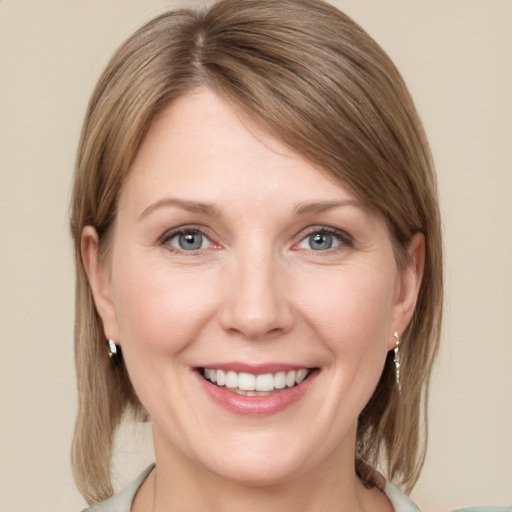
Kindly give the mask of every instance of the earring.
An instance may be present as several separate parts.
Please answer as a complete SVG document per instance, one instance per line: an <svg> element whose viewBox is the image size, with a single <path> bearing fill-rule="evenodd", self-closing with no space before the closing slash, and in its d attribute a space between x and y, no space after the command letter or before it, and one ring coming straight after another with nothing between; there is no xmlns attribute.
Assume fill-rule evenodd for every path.
<svg viewBox="0 0 512 512"><path fill-rule="evenodd" d="M108 354L110 358L111 358L117 355L117 347L115 343L112 339L109 339L108 342Z"/></svg>
<svg viewBox="0 0 512 512"><path fill-rule="evenodd" d="M400 371L401 362L400 361L399 348L400 342L399 338L398 333L396 330L393 335L396 341L395 344L394 353L395 373L396 381L398 388L399 392L401 392Z"/></svg>

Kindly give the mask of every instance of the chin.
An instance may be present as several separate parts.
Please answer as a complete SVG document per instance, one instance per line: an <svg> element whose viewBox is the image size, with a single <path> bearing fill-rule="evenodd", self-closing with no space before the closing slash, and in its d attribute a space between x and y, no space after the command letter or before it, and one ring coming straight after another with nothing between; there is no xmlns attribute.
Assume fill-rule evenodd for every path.
<svg viewBox="0 0 512 512"><path fill-rule="evenodd" d="M272 440L268 439L269 436L254 436L250 439L233 441L220 446L214 453L202 452L199 461L202 459L203 465L208 471L223 480L250 487L262 487L282 484L295 479L308 470L314 464L315 456L306 454L304 450L304 443L300 443L295 434L288 434Z"/></svg>
<svg viewBox="0 0 512 512"><path fill-rule="evenodd" d="M298 463L290 463L286 461L278 460L273 460L257 461L254 463L250 460L246 459L244 460L233 460L229 461L221 467L209 468L218 478L239 485L250 487L263 487L279 485L293 480L297 478L301 472L298 470L304 468Z"/></svg>

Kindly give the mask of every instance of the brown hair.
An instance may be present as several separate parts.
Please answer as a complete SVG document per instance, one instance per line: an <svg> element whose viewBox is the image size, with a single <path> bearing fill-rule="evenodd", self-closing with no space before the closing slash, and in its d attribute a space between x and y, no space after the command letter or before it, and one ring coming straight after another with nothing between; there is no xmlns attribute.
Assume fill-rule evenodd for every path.
<svg viewBox="0 0 512 512"><path fill-rule="evenodd" d="M409 491L416 482L423 463L426 444L426 408L430 375L438 347L442 308L442 244L435 175L428 144L414 106L400 74L382 49L351 19L322 0L221 0L202 12L185 9L168 12L147 23L121 46L103 73L90 100L79 145L72 202L71 229L74 240L77 272L75 346L79 404L72 454L74 476L80 490L89 503L99 502L112 494L110 471L114 433L127 409L144 416L144 410L132 388L122 358L113 365L108 357L100 318L97 313L81 259L80 237L85 225L95 226L99 237L101 254L106 255L115 219L117 198L134 158L156 113L180 96L200 86L211 88L249 118L258 122L282 142L353 191L370 208L379 213L387 221L399 266L407 262L407 249L413 235L421 231L426 239L425 271L415 313L401 340L402 366L402 393L395 386L393 360L390 352L377 389L358 420L356 470L367 485L378 485L377 468Z"/></svg>

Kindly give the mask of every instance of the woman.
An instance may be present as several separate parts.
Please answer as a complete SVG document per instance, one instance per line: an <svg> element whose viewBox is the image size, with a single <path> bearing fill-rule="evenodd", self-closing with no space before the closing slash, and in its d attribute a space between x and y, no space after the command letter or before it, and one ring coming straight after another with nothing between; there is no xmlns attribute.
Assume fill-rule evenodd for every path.
<svg viewBox="0 0 512 512"><path fill-rule="evenodd" d="M439 340L442 297L442 250L435 175L424 132L404 83L388 57L362 29L335 8L316 0L278 1L223 0L202 12L183 10L166 13L141 28L118 50L98 83L87 112L78 153L71 221L77 262L76 355L79 390L79 408L73 448L74 477L84 497L99 510L141 511L158 510L418 510L390 481L410 491L420 474L426 446L424 407L427 401L429 379ZM114 498L110 477L113 436L125 412L152 419L156 464Z"/></svg>

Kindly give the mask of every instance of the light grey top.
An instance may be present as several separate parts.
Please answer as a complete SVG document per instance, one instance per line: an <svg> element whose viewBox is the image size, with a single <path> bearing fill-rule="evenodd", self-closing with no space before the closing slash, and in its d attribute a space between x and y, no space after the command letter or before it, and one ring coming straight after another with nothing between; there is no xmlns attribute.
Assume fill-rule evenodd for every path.
<svg viewBox="0 0 512 512"><path fill-rule="evenodd" d="M135 495L142 484L154 468L155 464L152 464L127 486L122 490L108 499L102 502L85 509L81 512L130 512L131 506L134 499Z"/></svg>
<svg viewBox="0 0 512 512"><path fill-rule="evenodd" d="M144 481L151 472L155 466L153 464L144 471L133 481L121 491L110 498L100 503L87 508L82 512L129 512L136 493ZM384 491L394 507L395 512L421 512L417 505L408 497L392 484L387 481ZM510 506L500 507L474 507L459 509L453 512L512 512L512 503Z"/></svg>

